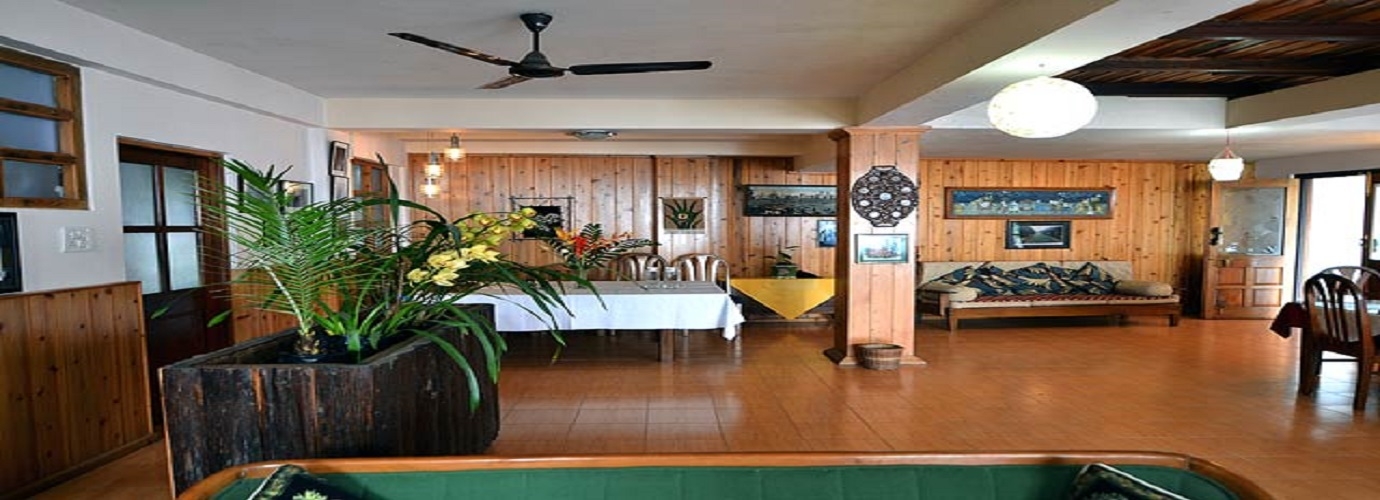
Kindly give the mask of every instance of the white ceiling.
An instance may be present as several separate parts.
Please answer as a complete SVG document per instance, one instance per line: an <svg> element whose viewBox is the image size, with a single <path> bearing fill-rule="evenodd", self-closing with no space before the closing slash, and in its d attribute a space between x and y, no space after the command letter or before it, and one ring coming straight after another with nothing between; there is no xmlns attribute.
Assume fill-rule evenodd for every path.
<svg viewBox="0 0 1380 500"><path fill-rule="evenodd" d="M925 155L951 157L1207 159L1223 147L1225 122L1234 115L1225 101L1171 103L1160 100L1111 99L1092 126L1063 138L1043 140L1014 139L989 128L981 115L982 101L1007 83L1038 74L1056 74L1251 2L1244 0L661 0L234 0L61 0L73 6L327 99L329 109L334 99L426 98L463 100L590 99L710 100L739 99L844 99L856 106L856 125L933 125L924 140ZM531 81L501 90L477 90L478 86L505 77L507 69L386 36L390 32L410 32L517 61L529 49L530 37L516 16L524 12L548 12L556 18L543 35L543 50L556 65L673 60L711 60L710 70L636 75L576 76ZM1373 111L1345 113L1336 105L1323 110L1345 119L1322 118L1256 123L1232 131L1233 148L1249 160L1371 148L1380 143L1380 115ZM669 127L622 128L619 140L648 140L684 134ZM450 124L395 128L417 131L482 128L458 119ZM492 127L479 135L519 137L551 132ZM805 128L755 131L782 134L814 134L821 131ZM1316 114L1318 108L1301 106L1291 117ZM1290 109L1291 102L1264 101L1272 109ZM697 125L694 132L711 135L717 131ZM736 128L725 122L718 131L727 135Z"/></svg>

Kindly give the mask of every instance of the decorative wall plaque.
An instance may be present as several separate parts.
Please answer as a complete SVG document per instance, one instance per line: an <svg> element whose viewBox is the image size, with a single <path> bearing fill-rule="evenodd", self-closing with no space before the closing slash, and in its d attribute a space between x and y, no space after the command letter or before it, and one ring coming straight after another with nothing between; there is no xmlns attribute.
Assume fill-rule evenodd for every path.
<svg viewBox="0 0 1380 500"><path fill-rule="evenodd" d="M918 203L918 186L902 173L893 165L877 165L872 167L869 172L856 181L851 191L851 202L854 209L858 214L869 221L875 227L894 227L904 218L912 213Z"/></svg>

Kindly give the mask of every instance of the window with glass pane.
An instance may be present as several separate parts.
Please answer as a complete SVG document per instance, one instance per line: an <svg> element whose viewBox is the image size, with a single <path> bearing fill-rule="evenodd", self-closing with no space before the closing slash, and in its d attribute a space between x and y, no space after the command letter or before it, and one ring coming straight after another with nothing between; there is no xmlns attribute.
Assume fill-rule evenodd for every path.
<svg viewBox="0 0 1380 500"><path fill-rule="evenodd" d="M84 167L82 158L81 117L79 72L76 67L7 48L0 47L0 180L0 206L17 207L87 209Z"/></svg>
<svg viewBox="0 0 1380 500"><path fill-rule="evenodd" d="M156 293L149 290L174 291L200 287L209 282L204 275L199 202L196 196L202 169L207 158L169 152L130 144L120 144L120 188L124 230L127 241L127 272L131 278L145 281L145 293Z"/></svg>

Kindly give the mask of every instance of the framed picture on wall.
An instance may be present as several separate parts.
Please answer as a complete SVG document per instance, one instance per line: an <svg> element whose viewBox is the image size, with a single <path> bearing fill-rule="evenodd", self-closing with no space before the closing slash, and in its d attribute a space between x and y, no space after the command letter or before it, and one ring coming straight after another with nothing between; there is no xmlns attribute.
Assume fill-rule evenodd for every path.
<svg viewBox="0 0 1380 500"><path fill-rule="evenodd" d="M832 217L837 215L837 186L821 185L745 185L745 216L777 216Z"/></svg>
<svg viewBox="0 0 1380 500"><path fill-rule="evenodd" d="M556 229L564 229L569 230L570 226L569 218L572 213L573 203L573 197L509 197L514 209L532 208L536 213L535 219L539 226L525 230L516 237L520 239L529 239L552 238L556 236Z"/></svg>
<svg viewBox="0 0 1380 500"><path fill-rule="evenodd" d="M909 263L909 251L908 234L857 234L855 238L855 262L866 264L878 264Z"/></svg>
<svg viewBox="0 0 1380 500"><path fill-rule="evenodd" d="M817 230L816 237L818 246L824 248L833 247L837 247L837 221L834 219L822 219L817 222Z"/></svg>
<svg viewBox="0 0 1380 500"><path fill-rule="evenodd" d="M312 183L286 180L281 181L281 189L291 197L289 208L294 209L305 207L313 202L313 188Z"/></svg>
<svg viewBox="0 0 1380 500"><path fill-rule="evenodd" d="M945 218L1030 219L1067 219L1078 218L1101 219L1111 218L1116 190L1109 188L946 188L946 203Z"/></svg>
<svg viewBox="0 0 1380 500"><path fill-rule="evenodd" d="M349 178L340 176L331 176L331 200L338 200L348 198L352 196L352 191Z"/></svg>
<svg viewBox="0 0 1380 500"><path fill-rule="evenodd" d="M331 141L329 152L329 174L335 176L348 176L349 159L351 155L349 143L338 141Z"/></svg>
<svg viewBox="0 0 1380 500"><path fill-rule="evenodd" d="M0 213L0 293L18 292L22 290L22 269L19 257L19 251L17 217L16 213Z"/></svg>
<svg viewBox="0 0 1380 500"><path fill-rule="evenodd" d="M706 198L699 197L691 198L661 198L662 218L662 231L669 234L706 234L705 206Z"/></svg>
<svg viewBox="0 0 1380 500"><path fill-rule="evenodd" d="M1005 240L1005 249L1065 249L1070 247L1071 221L1008 221Z"/></svg>

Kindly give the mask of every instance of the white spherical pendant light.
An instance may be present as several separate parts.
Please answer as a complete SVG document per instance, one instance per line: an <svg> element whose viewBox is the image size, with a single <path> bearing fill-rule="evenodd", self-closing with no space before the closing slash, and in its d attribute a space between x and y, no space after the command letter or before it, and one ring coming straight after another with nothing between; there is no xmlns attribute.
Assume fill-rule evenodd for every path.
<svg viewBox="0 0 1380 500"><path fill-rule="evenodd" d="M989 121L997 128L1011 135L1026 138L1048 138L1062 136L1083 127L1091 121L1097 110L1097 101L1090 91L1078 83L1062 79L1041 76L1013 83L1003 89L990 100L988 108Z"/></svg>

